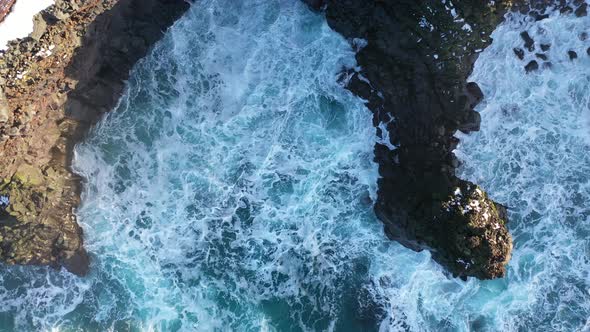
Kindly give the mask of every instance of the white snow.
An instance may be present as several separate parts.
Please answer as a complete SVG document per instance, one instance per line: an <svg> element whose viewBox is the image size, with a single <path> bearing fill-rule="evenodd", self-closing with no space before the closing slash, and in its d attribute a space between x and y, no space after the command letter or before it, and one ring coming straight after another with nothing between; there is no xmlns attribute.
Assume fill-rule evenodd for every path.
<svg viewBox="0 0 590 332"><path fill-rule="evenodd" d="M2 23L0 23L0 50L6 49L8 41L18 38L22 38L28 36L33 30L33 16L37 13L54 3L54 0L17 0L12 10Z"/></svg>

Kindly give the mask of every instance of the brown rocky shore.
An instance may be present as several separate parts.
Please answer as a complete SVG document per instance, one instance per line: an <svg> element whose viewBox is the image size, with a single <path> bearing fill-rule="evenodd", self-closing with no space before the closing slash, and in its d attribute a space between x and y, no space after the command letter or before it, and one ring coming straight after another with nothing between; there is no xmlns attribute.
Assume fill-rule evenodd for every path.
<svg viewBox="0 0 590 332"><path fill-rule="evenodd" d="M547 19L546 11L553 5L576 13L587 9L583 1L559 1L537 0L507 1L466 0L460 1L366 0L305 0L312 8L324 11L330 26L347 38L359 49L356 56L361 69L344 73L343 80L349 90L366 100L374 115L374 123L378 135L388 141L375 147L375 155L380 174L378 198L374 211L384 224L386 236L415 251L430 250L433 258L455 276L464 278L471 276L483 279L504 277L507 264L511 256L512 240L507 227L507 209L490 199L482 188L455 175L459 162L453 152L459 142L454 135L458 130L466 133L479 130L481 116L473 109L484 97L477 83L467 81L478 54L491 43L491 33L510 11L527 13L535 20Z"/></svg>
<svg viewBox="0 0 590 332"><path fill-rule="evenodd" d="M0 0L0 23L1 23L11 10L16 0Z"/></svg>
<svg viewBox="0 0 590 332"><path fill-rule="evenodd" d="M28 37L11 43L6 51L0 53L0 260L9 264L21 264L61 266L78 275L85 275L89 268L89 259L83 245L83 237L74 212L79 203L81 180L70 169L74 145L83 138L89 127L114 106L123 90L131 68L189 7L189 3L183 0L57 0L55 4L34 17L35 31Z"/></svg>

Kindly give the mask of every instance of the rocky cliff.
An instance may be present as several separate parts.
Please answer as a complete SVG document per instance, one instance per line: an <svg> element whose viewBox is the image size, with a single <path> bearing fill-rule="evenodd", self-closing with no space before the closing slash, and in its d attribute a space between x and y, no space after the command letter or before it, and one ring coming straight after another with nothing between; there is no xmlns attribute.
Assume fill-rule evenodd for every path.
<svg viewBox="0 0 590 332"><path fill-rule="evenodd" d="M358 51L356 56L360 69L343 73L342 80L349 90L366 100L374 115L373 122L384 143L375 145L375 154L380 173L378 200L375 206L376 215L383 221L386 235L415 251L430 250L433 258L453 274L462 278L472 276L483 279L502 277L511 255L512 241L508 231L506 209L489 198L482 188L454 175L459 163L453 152L459 141L454 135L459 130L466 133L479 130L481 116L473 109L484 96L477 84L467 81L478 54L491 43L490 35L509 10L530 13L531 19L544 19L546 10L554 1L420 0L305 0L312 8L324 11L330 26L351 41ZM556 1L558 5L574 9L586 6L580 1Z"/></svg>
<svg viewBox="0 0 590 332"><path fill-rule="evenodd" d="M79 275L87 274L89 263L88 256L83 246L82 230L77 223L74 211L79 203L80 180L70 169L74 146L100 116L114 106L122 92L131 67L147 53L151 46L162 37L163 32L190 7L185 0L57 0L56 4L34 17L35 29L31 36L11 43L7 51L0 53L0 260L10 264L26 264L62 266Z"/></svg>

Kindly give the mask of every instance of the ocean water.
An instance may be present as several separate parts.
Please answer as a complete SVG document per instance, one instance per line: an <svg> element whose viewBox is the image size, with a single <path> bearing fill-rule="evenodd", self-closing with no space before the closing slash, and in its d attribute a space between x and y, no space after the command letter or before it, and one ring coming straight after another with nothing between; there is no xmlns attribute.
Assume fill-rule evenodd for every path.
<svg viewBox="0 0 590 332"><path fill-rule="evenodd" d="M386 239L371 207L376 195L377 167L372 161L376 139L370 112L361 101L337 83L338 72L356 66L353 50L345 40L330 30L322 16L311 12L297 0L204 0L197 3L133 71L128 88L116 109L104 118L76 150L75 170L87 178L82 203L78 213L92 258L91 275L82 279L46 268L4 266L0 274L0 331L514 331L549 330L584 331L590 328L588 213L588 154L590 121L587 96L589 59L575 33L588 28L588 18L554 18L538 23L508 23L496 29L494 44L482 53L473 75L486 94L486 101L479 108L483 118L482 132L464 137L457 153L464 162L461 175L481 183L494 198L510 206L516 248L506 279L490 281L452 279L430 259L429 252L416 253ZM536 38L551 41L553 69L527 75L512 53L522 28L528 28ZM570 46L580 50L577 62L569 62L565 53Z"/></svg>

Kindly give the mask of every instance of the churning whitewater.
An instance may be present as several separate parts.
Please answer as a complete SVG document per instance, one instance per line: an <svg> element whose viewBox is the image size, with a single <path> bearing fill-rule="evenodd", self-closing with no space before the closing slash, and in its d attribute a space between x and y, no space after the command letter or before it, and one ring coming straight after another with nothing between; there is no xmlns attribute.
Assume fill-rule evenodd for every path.
<svg viewBox="0 0 590 332"><path fill-rule="evenodd" d="M323 17L309 11L299 0L200 0L133 71L127 90L116 109L103 119L76 151L75 170L87 179L79 214L92 260L91 275L84 279L46 268L7 267L0 273L0 325L11 331L426 331L468 331L581 330L590 328L589 262L590 170L589 59L583 57L571 63L566 55L569 48L585 54L586 43L576 36L590 27L590 19L554 16L540 22L509 21L496 29L493 45L482 53L472 77L483 87L487 99L481 106L482 132L464 137L458 152L463 161L462 176L481 183L498 201L510 206L515 248L506 279L489 281L451 279L426 253L416 253L386 239L371 206L376 196L377 166L372 161L376 139L370 112L361 101L337 83L341 69L355 67L354 52L347 41L329 29ZM552 67L527 76L512 52L524 27L540 41L551 42Z"/></svg>
<svg viewBox="0 0 590 332"><path fill-rule="evenodd" d="M483 126L481 132L468 136L461 136L463 143L459 149L459 157L464 161L463 176L481 184L498 200L510 208L511 229L515 246L507 280L497 282L499 289L491 290L499 306L489 308L497 311L497 321L503 322L498 328L505 330L533 330L590 331L590 94L590 41L585 37L590 29L590 18L554 13L547 19L535 23L532 19L516 16L495 30L493 35L494 43L479 57L472 79L481 85L486 98L480 108ZM519 33L525 29L538 44L552 45L546 53L552 66L542 65L540 70L527 75L521 61L515 57L512 50L523 43ZM570 60L569 51L575 51L579 58ZM532 52L524 60L524 64L536 57Z"/></svg>

